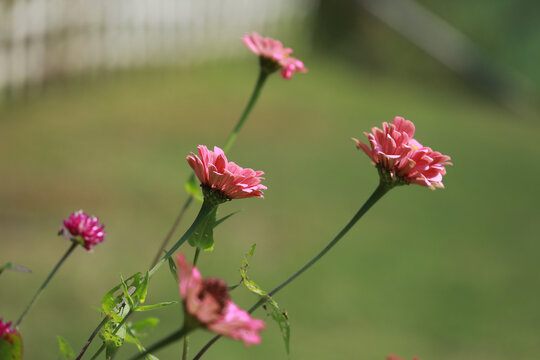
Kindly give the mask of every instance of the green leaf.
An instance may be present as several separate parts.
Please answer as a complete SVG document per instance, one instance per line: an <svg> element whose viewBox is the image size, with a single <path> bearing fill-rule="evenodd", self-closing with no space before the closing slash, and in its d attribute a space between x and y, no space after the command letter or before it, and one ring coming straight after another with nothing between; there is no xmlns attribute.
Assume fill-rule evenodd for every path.
<svg viewBox="0 0 540 360"><path fill-rule="evenodd" d="M22 360L22 351L23 353L21 335L17 332L5 335L0 339L0 359L5 360Z"/></svg>
<svg viewBox="0 0 540 360"><path fill-rule="evenodd" d="M134 300L133 299L127 286L121 275L121 282L124 298L127 301L130 308L135 308ZM133 292L137 289L133 289L132 293L135 293Z"/></svg>
<svg viewBox="0 0 540 360"><path fill-rule="evenodd" d="M144 303L147 295L149 279L149 274L147 270L145 277L144 278L134 293L132 297L141 303Z"/></svg>
<svg viewBox="0 0 540 360"><path fill-rule="evenodd" d="M201 202L203 202L204 198L201 188L198 182L196 177L192 174L186 182L185 184L185 188L188 194L192 196L197 200Z"/></svg>
<svg viewBox="0 0 540 360"><path fill-rule="evenodd" d="M107 315L112 317L115 322L120 322L123 318L121 314L126 306L124 298L124 291L119 291L123 284L119 284L108 291L102 299L101 305L102 307L102 311ZM141 282L141 273L136 273L128 278L124 281L127 286L131 287L138 288Z"/></svg>
<svg viewBox="0 0 540 360"><path fill-rule="evenodd" d="M267 301L263 306L267 312L274 320L278 324L284 343L287 354L290 355L290 326L287 313L280 308L275 300L270 297L267 292L263 290L254 282L248 278L247 269L249 265L247 259L249 254L245 254L240 272L243 280L243 284L247 287L248 290L258 295ZM256 244L254 244L251 249L249 256L252 256L255 249ZM269 308L266 304L269 304Z"/></svg>
<svg viewBox="0 0 540 360"><path fill-rule="evenodd" d="M217 220L214 226L214 228L216 227L234 215L240 212L240 210L239 210L237 211L236 211Z"/></svg>
<svg viewBox="0 0 540 360"><path fill-rule="evenodd" d="M176 301L171 301L167 302L163 302L151 305L141 306L135 308L135 311L141 312L144 311L148 311L171 305L177 303Z"/></svg>
<svg viewBox="0 0 540 360"><path fill-rule="evenodd" d="M9 262L1 266L0 267L0 274L5 270L9 270L26 273L31 273L31 270L21 265L16 264L11 262Z"/></svg>
<svg viewBox="0 0 540 360"><path fill-rule="evenodd" d="M178 276L177 267L175 262L172 256L168 258L168 260L169 268L172 275L175 280L176 283L178 283Z"/></svg>
<svg viewBox="0 0 540 360"><path fill-rule="evenodd" d="M118 328L118 324L108 322L100 334L101 339L104 341L106 353L106 359L112 359L119 347L123 346L126 333L126 326L125 324Z"/></svg>
<svg viewBox="0 0 540 360"><path fill-rule="evenodd" d="M216 225L216 219L217 207L214 207L203 220L202 220L192 236L187 240L191 246L197 247L205 251L212 251L214 246L213 230Z"/></svg>
<svg viewBox="0 0 540 360"><path fill-rule="evenodd" d="M59 360L70 360L75 358L75 354L74 354L73 350L67 341L62 337L61 336L57 336L59 348Z"/></svg>

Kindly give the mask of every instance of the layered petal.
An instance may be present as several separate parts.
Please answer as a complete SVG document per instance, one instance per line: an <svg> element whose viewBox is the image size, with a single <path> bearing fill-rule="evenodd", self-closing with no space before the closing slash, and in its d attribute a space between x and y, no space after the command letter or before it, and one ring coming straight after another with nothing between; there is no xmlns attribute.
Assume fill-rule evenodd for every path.
<svg viewBox="0 0 540 360"><path fill-rule="evenodd" d="M281 42L268 37L264 38L254 31L252 34L246 34L241 40L252 52L260 57L268 60L273 64L272 71L281 68L281 76L286 79L290 79L295 72L307 72L307 68L304 66L303 62L289 55L294 51L290 48L283 47Z"/></svg>
<svg viewBox="0 0 540 360"><path fill-rule="evenodd" d="M452 165L449 157L424 146L413 138L415 133L415 125L402 117L396 116L391 124L384 122L382 130L376 127L372 128L372 133L364 133L368 140L369 146L354 138L357 147L369 156L373 164L387 171L393 179L399 179L409 183L428 187L432 189L443 188L442 178L446 173L445 165Z"/></svg>
<svg viewBox="0 0 540 360"><path fill-rule="evenodd" d="M205 145L199 145L198 148L199 155L198 156L193 153L185 158L194 171L201 184L208 187L219 191L229 199L236 199L252 197L258 197L263 198L263 191L268 188L260 183L264 178L260 177L265 173L261 171L255 171L249 168L243 168L234 163L228 161L222 149L216 146L212 152Z"/></svg>

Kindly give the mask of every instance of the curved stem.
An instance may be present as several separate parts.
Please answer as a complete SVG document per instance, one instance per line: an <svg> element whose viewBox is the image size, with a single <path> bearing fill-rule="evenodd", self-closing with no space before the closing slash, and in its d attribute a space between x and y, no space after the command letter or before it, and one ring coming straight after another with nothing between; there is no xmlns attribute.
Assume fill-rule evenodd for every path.
<svg viewBox="0 0 540 360"><path fill-rule="evenodd" d="M170 344L183 337L191 331L187 328L183 327L172 334L154 344L144 351L130 358L130 360L137 360L142 358L149 354L154 352Z"/></svg>
<svg viewBox="0 0 540 360"><path fill-rule="evenodd" d="M329 244L297 271L268 293L269 297L275 294L299 276L314 264L328 252L332 247L336 245L339 241L360 219L373 205L389 191L392 187L381 182L369 198L339 233L332 239ZM192 360L198 360L221 336L217 335L208 342ZM247 311L251 313L266 302L268 298L262 298Z"/></svg>
<svg viewBox="0 0 540 360"><path fill-rule="evenodd" d="M224 145L223 150L226 153L231 148L235 141L237 136L244 124L256 102L259 96L265 82L269 74L261 69L258 78L251 96L242 114L232 132Z"/></svg>
<svg viewBox="0 0 540 360"><path fill-rule="evenodd" d="M84 354L87 350L94 338L104 325L108 322L110 318L106 315L104 318L92 333L87 341L81 350L81 351L77 357L76 360L80 360Z"/></svg>
<svg viewBox="0 0 540 360"><path fill-rule="evenodd" d="M23 312L20 316L15 325L15 327L18 327L30 309L37 300L45 288L58 270L63 263L73 251L80 243L73 241L71 245L53 269L52 271L37 291Z"/></svg>

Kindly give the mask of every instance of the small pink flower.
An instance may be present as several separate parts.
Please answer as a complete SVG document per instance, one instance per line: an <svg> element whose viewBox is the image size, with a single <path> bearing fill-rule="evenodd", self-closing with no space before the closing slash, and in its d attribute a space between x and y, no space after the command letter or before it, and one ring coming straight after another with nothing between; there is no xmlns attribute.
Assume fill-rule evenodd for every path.
<svg viewBox="0 0 540 360"><path fill-rule="evenodd" d="M228 288L227 284L223 280L216 278L207 278L203 279L198 269L187 263L183 255L180 252L177 256L177 261L179 272L179 285L180 293L184 302L185 311L196 319L204 327L218 334L230 337L236 340L242 340L246 346L253 344L259 344L261 340L260 336L258 332L263 330L265 326L264 321L251 318L247 312L241 309L230 300Z"/></svg>
<svg viewBox="0 0 540 360"><path fill-rule="evenodd" d="M259 177L265 173L261 171L255 171L249 168L243 168L237 165L233 162L228 162L223 150L216 146L212 152L205 145L198 145L199 157L192 152L186 159L203 186L217 190L224 196L229 199L236 199L252 197L258 197L263 198L263 192L267 187L259 183L263 178Z"/></svg>
<svg viewBox="0 0 540 360"><path fill-rule="evenodd" d="M81 210L80 210L70 215L68 219L63 221L64 226L61 228L60 233L67 236L71 235L76 241L80 241L85 249L90 250L95 246L103 241L106 234L103 230L105 225L100 225L97 217L90 216L86 214Z"/></svg>
<svg viewBox="0 0 540 360"><path fill-rule="evenodd" d="M264 38L254 31L252 34L246 34L241 40L250 50L262 59L269 60L268 72L270 73L280 68L282 69L281 76L286 79L290 79L294 72L307 72L307 68L304 66L303 62L289 55L294 51L290 48L284 48L280 41L269 38Z"/></svg>
<svg viewBox="0 0 540 360"><path fill-rule="evenodd" d="M12 322L10 321L6 323L3 322L2 318L0 318L0 338L2 338L6 335L7 335L11 334L15 332L15 329L11 328Z"/></svg>
<svg viewBox="0 0 540 360"><path fill-rule="evenodd" d="M397 357L399 356L393 355L388 355L386 359L387 360L402 360L404 359ZM416 357L414 357L413 360L420 360Z"/></svg>
<svg viewBox="0 0 540 360"><path fill-rule="evenodd" d="M371 159L374 165L388 172L392 180L421 185L432 189L443 188L442 178L446 173L445 165L452 165L449 157L424 146L413 138L415 130L414 123L396 115L391 125L384 121L382 130L376 127L372 128L372 133L364 133L369 141L370 147L356 139L352 139L356 142L358 149L362 149Z"/></svg>

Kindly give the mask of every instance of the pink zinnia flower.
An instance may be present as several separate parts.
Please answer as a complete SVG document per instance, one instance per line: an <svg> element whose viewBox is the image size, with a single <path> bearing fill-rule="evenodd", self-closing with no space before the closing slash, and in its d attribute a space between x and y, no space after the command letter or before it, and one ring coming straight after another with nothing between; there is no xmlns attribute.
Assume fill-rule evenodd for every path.
<svg viewBox="0 0 540 360"><path fill-rule="evenodd" d="M263 178L259 177L265 172L261 171L255 171L249 168L243 168L237 165L233 162L228 161L222 149L216 146L212 152L205 145L198 145L199 157L193 153L186 158L199 180L203 186L212 189L217 190L228 199L236 199L252 197L258 197L263 198L263 192L267 187L259 183Z"/></svg>
<svg viewBox="0 0 540 360"><path fill-rule="evenodd" d="M90 216L86 214L81 210L80 210L70 215L68 219L63 221L64 226L61 228L60 233L67 236L71 235L74 240L81 242L81 244L85 249L90 250L95 246L103 241L106 234L103 230L105 225L99 225L99 219L96 217Z"/></svg>
<svg viewBox="0 0 540 360"><path fill-rule="evenodd" d="M235 304L230 299L228 288L227 284L223 280L216 278L207 278L203 279L198 269L187 263L183 255L180 252L177 256L177 261L179 272L179 288L183 300L186 313L193 317L204 327L218 334L230 337L236 340L242 340L246 346L253 344L259 344L261 340L260 336L258 332L263 330L265 326L264 321L251 318L248 312L241 309Z"/></svg>
<svg viewBox="0 0 540 360"><path fill-rule="evenodd" d="M2 318L0 318L0 338L2 338L6 335L7 335L11 334L15 332L15 329L11 328L12 322L10 321L6 323L3 322Z"/></svg>
<svg viewBox="0 0 540 360"><path fill-rule="evenodd" d="M415 130L414 123L396 115L391 125L384 121L382 130L376 127L372 128L372 133L364 133L369 141L370 147L356 139L352 139L356 142L358 149L362 149L371 159L374 165L385 172L390 177L389 181L398 184L402 182L416 184L428 187L432 189L443 188L442 178L446 173L445 165L452 165L449 157L422 145L413 138Z"/></svg>
<svg viewBox="0 0 540 360"><path fill-rule="evenodd" d="M386 359L387 360L402 360L404 359L397 357L399 356L393 355L388 355ZM420 360L416 357L414 357L413 360Z"/></svg>
<svg viewBox="0 0 540 360"><path fill-rule="evenodd" d="M295 72L307 72L307 68L304 66L303 62L289 55L294 51L290 48L284 48L281 42L268 37L266 38L261 37L258 33L254 32L251 34L246 34L241 40L250 50L261 58L261 65L270 73L282 68L281 76L286 79L290 79Z"/></svg>

